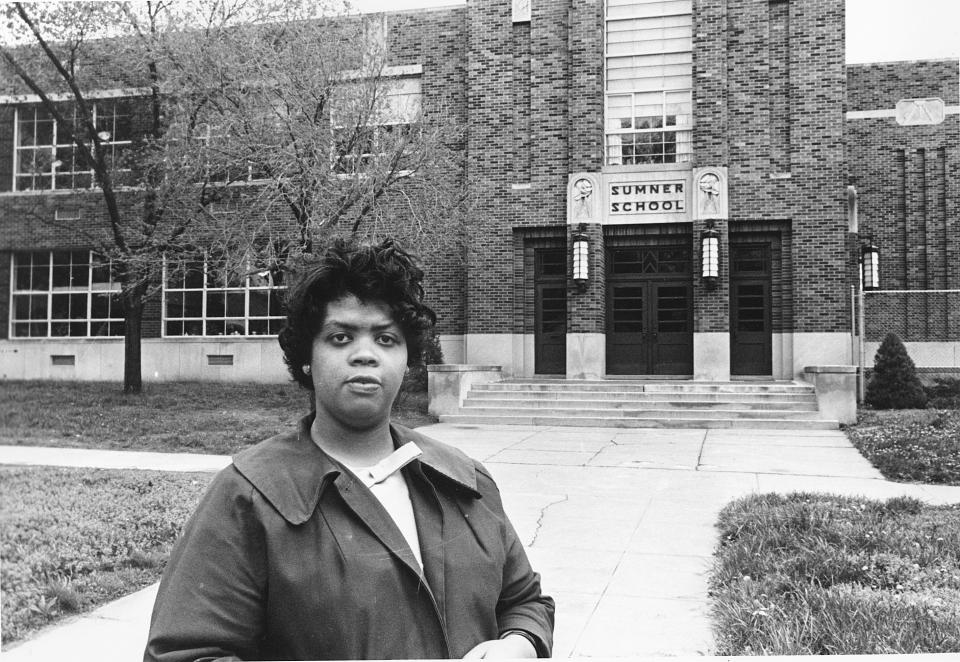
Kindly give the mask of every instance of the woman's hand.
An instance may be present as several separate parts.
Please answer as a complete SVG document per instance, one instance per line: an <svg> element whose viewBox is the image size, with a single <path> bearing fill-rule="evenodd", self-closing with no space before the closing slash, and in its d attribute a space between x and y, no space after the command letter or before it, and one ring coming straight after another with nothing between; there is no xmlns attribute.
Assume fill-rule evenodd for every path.
<svg viewBox="0 0 960 662"><path fill-rule="evenodd" d="M529 639L519 634L508 634L503 639L490 640L482 642L467 652L463 659L504 659L537 658L536 649Z"/></svg>

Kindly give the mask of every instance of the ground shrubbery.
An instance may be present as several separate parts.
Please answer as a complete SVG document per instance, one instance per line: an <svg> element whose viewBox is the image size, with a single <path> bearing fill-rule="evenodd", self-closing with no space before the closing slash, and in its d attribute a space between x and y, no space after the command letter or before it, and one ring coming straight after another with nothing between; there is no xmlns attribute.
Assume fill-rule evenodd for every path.
<svg viewBox="0 0 960 662"><path fill-rule="evenodd" d="M960 409L960 378L942 377L935 377L931 385L925 386L924 388L928 398L928 406L932 408L941 409Z"/></svg>
<svg viewBox="0 0 960 662"><path fill-rule="evenodd" d="M960 485L960 411L927 409L900 411L861 411L858 423L845 429L852 443L887 479L898 481L953 485Z"/></svg>
<svg viewBox="0 0 960 662"><path fill-rule="evenodd" d="M173 543L212 475L40 467L0 467L0 588L2 592L2 643L8 644L64 616L88 610L158 581Z"/></svg>
<svg viewBox="0 0 960 662"><path fill-rule="evenodd" d="M771 494L750 496L732 503L721 512L718 524L721 542L710 581L718 655L757 655L911 653L957 652L960 648L960 505L932 507L913 499L899 498L883 502L826 495L796 494L785 496Z"/></svg>
<svg viewBox="0 0 960 662"><path fill-rule="evenodd" d="M915 366L902 342L896 334L888 333L882 342L876 354L872 375L866 387L865 402L876 409L899 409L922 408L926 406L927 397L922 384L917 376Z"/></svg>

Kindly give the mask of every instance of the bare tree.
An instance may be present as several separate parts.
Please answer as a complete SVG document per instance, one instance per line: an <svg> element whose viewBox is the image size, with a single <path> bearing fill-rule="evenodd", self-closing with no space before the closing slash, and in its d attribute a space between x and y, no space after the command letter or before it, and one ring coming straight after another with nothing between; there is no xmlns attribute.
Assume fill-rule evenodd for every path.
<svg viewBox="0 0 960 662"><path fill-rule="evenodd" d="M224 255L262 255L265 250L284 260L338 235L371 236L390 234L419 248L460 250L461 224L469 205L461 161L464 127L445 98L424 101L418 75L405 75L406 69L393 67L385 16L360 17L310 12L310 4L283 3L280 11L271 13L271 21L224 29L214 39L201 39L171 55L185 81L183 89L201 89L198 81L206 81L200 118L210 129L206 158L217 163L224 176L247 177L256 184L244 189L245 202L235 213L224 216L226 225L213 241Z"/></svg>
<svg viewBox="0 0 960 662"><path fill-rule="evenodd" d="M125 317L124 392L137 393L142 389L140 351L144 303L161 285L164 264L182 264L204 250L217 256L223 269L236 272L283 264L335 235L372 236L388 233L424 248L459 248L460 224L468 205L459 156L463 129L442 100L427 106L418 90L419 80L391 67L384 19L346 15L346 6L301 2L218 0L197 3L154 1L143 3L13 3L4 10L11 39L0 45L0 62L34 95L72 143L75 159L90 169L106 210L107 228L88 237L97 252L110 258L119 281ZM144 116L131 143L120 150L98 121L96 89L135 87Z"/></svg>
<svg viewBox="0 0 960 662"><path fill-rule="evenodd" d="M164 255L176 252L185 241L192 221L202 217L215 196L187 145L165 131L172 107L164 90L164 65L150 41L174 26L161 24L165 3L146 3L139 12L147 32L136 34L128 20L134 15L124 4L80 2L41 4L13 3L4 9L10 41L0 44L0 61L29 92L37 96L43 109L56 125L59 138L49 157L55 173L63 166L60 152L65 151L74 162L70 170L90 170L106 212L107 223L102 232L88 231L86 239L104 259L109 259L121 289L125 335L124 392L139 393L142 389L141 364L142 317L145 302L159 285ZM116 141L116 123L106 126L97 90L120 88L138 96L131 106L139 119L136 130ZM204 103L194 95L193 103Z"/></svg>

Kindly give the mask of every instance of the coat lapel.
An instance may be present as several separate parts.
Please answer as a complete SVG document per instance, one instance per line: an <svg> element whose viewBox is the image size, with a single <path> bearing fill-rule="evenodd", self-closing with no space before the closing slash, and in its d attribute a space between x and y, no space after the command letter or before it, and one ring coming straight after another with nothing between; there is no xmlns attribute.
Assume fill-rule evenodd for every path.
<svg viewBox="0 0 960 662"><path fill-rule="evenodd" d="M345 503L383 545L417 576L422 576L418 563L402 534L390 515L376 497L357 479L346 471L337 476L335 484Z"/></svg>
<svg viewBox="0 0 960 662"><path fill-rule="evenodd" d="M446 540L444 536L445 518L439 499L431 483L427 480L419 466L413 465L407 469L412 480L408 480L410 495L414 505L414 510L426 580L436 599L439 613L446 615L444 602L445 588L444 584L446 561L445 554Z"/></svg>

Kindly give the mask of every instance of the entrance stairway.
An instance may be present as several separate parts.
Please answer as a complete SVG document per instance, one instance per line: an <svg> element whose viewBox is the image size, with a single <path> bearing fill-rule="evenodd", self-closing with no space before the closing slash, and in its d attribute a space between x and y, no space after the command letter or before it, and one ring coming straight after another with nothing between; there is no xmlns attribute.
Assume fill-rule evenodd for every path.
<svg viewBox="0 0 960 662"><path fill-rule="evenodd" d="M509 379L499 382L472 385L458 413L441 415L440 422L463 424L498 424L634 428L657 427L684 428L721 428L838 429L838 422L821 419L813 386L794 382L704 382L694 381Z"/></svg>

